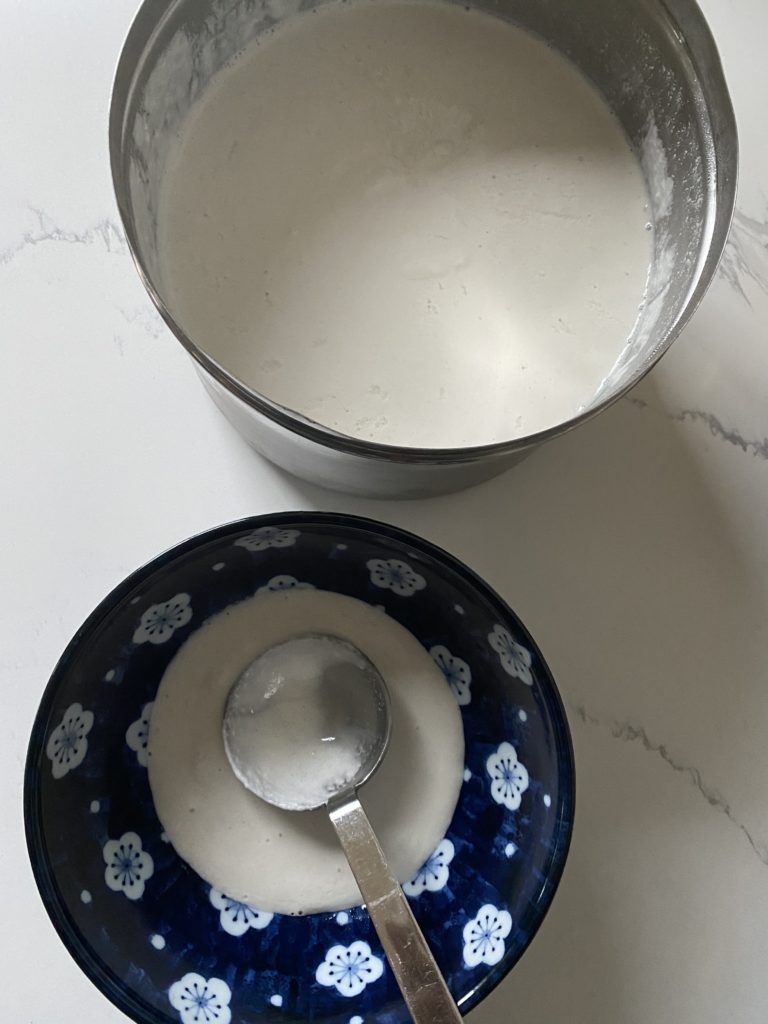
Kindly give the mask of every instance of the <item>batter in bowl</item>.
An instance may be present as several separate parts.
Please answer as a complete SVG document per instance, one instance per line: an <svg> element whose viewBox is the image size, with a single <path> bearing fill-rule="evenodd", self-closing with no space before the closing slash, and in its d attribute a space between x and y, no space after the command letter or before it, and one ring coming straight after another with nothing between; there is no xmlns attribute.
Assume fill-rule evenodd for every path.
<svg viewBox="0 0 768 1024"><path fill-rule="evenodd" d="M177 852L215 889L264 911L296 914L341 909L361 903L360 894L325 811L285 812L253 796L233 774L223 745L222 722L227 695L244 668L265 649L301 633L329 634L349 640L373 662L384 678L391 698L392 739L383 763L360 795L394 873L402 883L413 877L444 836L457 803L464 770L464 732L456 700L440 669L419 642L392 618L361 601L341 595L310 589L259 594L212 617L184 643L164 673L152 710L148 754L149 780L158 817Z"/></svg>

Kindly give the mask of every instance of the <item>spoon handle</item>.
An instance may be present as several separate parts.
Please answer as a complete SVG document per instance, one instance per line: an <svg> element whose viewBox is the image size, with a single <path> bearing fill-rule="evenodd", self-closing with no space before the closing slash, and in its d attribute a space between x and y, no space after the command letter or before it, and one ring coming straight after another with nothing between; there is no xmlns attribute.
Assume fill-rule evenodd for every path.
<svg viewBox="0 0 768 1024"><path fill-rule="evenodd" d="M461 1024L462 1018L423 935L411 911L401 887L392 875L372 827L357 797L353 794L342 796L328 805L328 813L358 885L414 1024Z"/></svg>

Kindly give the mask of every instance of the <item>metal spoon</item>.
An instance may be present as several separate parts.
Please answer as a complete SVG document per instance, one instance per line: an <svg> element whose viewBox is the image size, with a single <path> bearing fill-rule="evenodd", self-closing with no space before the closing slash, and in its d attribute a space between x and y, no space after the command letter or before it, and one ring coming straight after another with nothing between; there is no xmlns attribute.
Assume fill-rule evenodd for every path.
<svg viewBox="0 0 768 1024"><path fill-rule="evenodd" d="M391 729L390 702L386 684L373 664L353 645L335 636L307 634L274 646L256 658L239 677L228 696L223 725L224 746L234 773L247 788L269 803L287 810L309 810L325 806L360 890L405 1001L415 1024L459 1024L462 1018L397 880L393 877L371 825L357 797L357 791L377 770L388 747Z"/></svg>

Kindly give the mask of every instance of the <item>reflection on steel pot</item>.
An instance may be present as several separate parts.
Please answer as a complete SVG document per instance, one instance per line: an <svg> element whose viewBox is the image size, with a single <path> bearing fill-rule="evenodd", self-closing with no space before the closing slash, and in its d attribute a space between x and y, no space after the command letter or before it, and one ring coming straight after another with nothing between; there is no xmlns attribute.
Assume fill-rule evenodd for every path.
<svg viewBox="0 0 768 1024"><path fill-rule="evenodd" d="M224 414L257 450L289 471L315 483L355 493L386 497L413 497L459 489L498 474L540 444L585 421L629 390L658 360L696 308L712 278L726 240L734 205L737 165L737 140L733 113L715 46L699 9L692 0L587 0L576 6L562 0L477 0L476 7L532 31L572 61L595 85L619 119L640 158L648 186L655 232L648 292L638 321L620 358L587 406L568 420L534 434L476 447L431 449L396 447L341 434L270 400L233 375L211 355L211 339L189 337L172 314L158 251L158 196L168 151L185 117L214 74L247 45L292 12L320 5L292 0L145 0L129 33L116 74L110 118L110 145L113 180L128 242L143 281L162 316L193 358L208 392Z"/></svg>

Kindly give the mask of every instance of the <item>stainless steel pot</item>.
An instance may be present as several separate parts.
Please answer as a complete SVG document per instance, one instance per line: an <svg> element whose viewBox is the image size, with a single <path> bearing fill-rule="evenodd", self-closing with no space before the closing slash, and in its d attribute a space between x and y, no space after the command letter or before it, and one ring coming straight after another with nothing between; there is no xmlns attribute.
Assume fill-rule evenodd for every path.
<svg viewBox="0 0 768 1024"><path fill-rule="evenodd" d="M475 6L533 31L573 61L593 81L617 115L640 156L651 195L656 239L648 299L622 358L587 409L571 419L545 431L503 443L463 449L418 449L382 445L342 435L275 403L239 381L205 351L206 339L187 337L166 304L157 251L157 192L170 141L210 78L247 43L295 10L319 6L320 0L145 0L128 34L117 69L110 113L109 138L114 187L129 246L144 284L163 318L194 360L205 387L221 411L259 452L294 474L321 485L353 493L385 497L416 497L460 489L498 474L539 445L591 418L627 392L656 363L693 313L711 281L727 238L734 205L737 171L737 136L734 116L715 45L700 10L692 0L476 0Z"/></svg>

